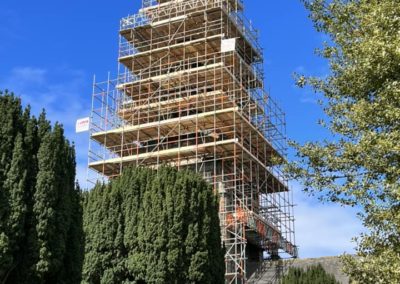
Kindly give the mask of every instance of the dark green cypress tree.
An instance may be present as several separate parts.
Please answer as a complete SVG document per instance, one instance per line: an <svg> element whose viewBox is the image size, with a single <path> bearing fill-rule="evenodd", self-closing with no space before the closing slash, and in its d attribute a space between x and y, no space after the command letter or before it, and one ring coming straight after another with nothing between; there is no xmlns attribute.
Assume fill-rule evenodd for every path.
<svg viewBox="0 0 400 284"><path fill-rule="evenodd" d="M0 108L1 112L0 119L0 186L1 188L6 178L7 173L10 167L14 145L15 139L18 133L23 131L22 114L22 108L20 100L16 98L13 94L6 91L4 93L0 91Z"/></svg>
<svg viewBox="0 0 400 284"><path fill-rule="evenodd" d="M84 202L84 226L86 234L85 259L84 264L84 283L120 283L124 277L124 257L125 251L123 241L123 233L124 227L121 210L121 197L118 187L114 187L97 184L90 194L86 194Z"/></svg>
<svg viewBox="0 0 400 284"><path fill-rule="evenodd" d="M106 264L110 261L106 252L105 241L102 241L107 238L106 234L102 230L104 226L103 222L105 218L105 213L102 206L103 200L103 195L107 193L107 189L105 185L101 184L97 184L91 192L85 192L83 198L83 203L84 213L83 224L85 232L85 252L83 276L84 283L100 283L102 276L102 272L104 269L104 264Z"/></svg>
<svg viewBox="0 0 400 284"><path fill-rule="evenodd" d="M166 210L168 213L167 229L168 227L168 244L167 242L168 252L167 258L168 264L168 279L175 279L176 282L181 283L187 278L187 269L184 268L187 262L184 258L185 254L183 249L181 236L185 236L187 233L187 229L186 231L188 209L187 204L187 194L188 188L182 185L181 178L182 180L182 173L178 173L178 175L169 174L170 177L173 178L166 189Z"/></svg>
<svg viewBox="0 0 400 284"><path fill-rule="evenodd" d="M11 163L10 169L7 174L6 181L5 179L3 190L7 197L8 203L7 221L4 224L8 236L10 249L10 257L12 261L8 267L6 268L7 272L5 279L9 279L9 276L16 267L21 263L23 254L21 252L23 249L22 245L25 238L26 231L25 230L25 223L27 212L28 214L27 208L25 191L27 178L27 169L22 135L18 134L16 138Z"/></svg>
<svg viewBox="0 0 400 284"><path fill-rule="evenodd" d="M61 126L57 125L52 129L43 112L38 120L31 116L29 107L23 110L20 102L13 94L6 92L0 95L0 284L13 283L79 283L83 255L82 246L83 239L82 224L82 213L79 190L75 188L74 182L75 176L75 155L74 150L66 140Z"/></svg>
<svg viewBox="0 0 400 284"><path fill-rule="evenodd" d="M113 181L108 185L97 185L94 190L86 194L84 205L84 225L86 233L86 249L84 269L84 283L224 283L224 255L221 244L218 214L218 203L210 185L197 175L188 171L178 172L175 168L163 167L156 171L143 168L127 169L120 178ZM118 214L111 212L118 211Z"/></svg>
<svg viewBox="0 0 400 284"><path fill-rule="evenodd" d="M10 227L9 227L12 208L10 206L10 195L11 195L9 187L11 181L8 181L8 185L6 189L5 183L8 177L7 176L11 166L14 152L14 142L19 131L21 131L22 125L22 107L20 101L7 91L3 92L0 91L0 282L2 282L9 278L14 266L13 252L12 241L10 234ZM17 175L16 171L16 167L14 167L14 174Z"/></svg>
<svg viewBox="0 0 400 284"><path fill-rule="evenodd" d="M64 258L64 275L62 276L65 280L64 283L80 283L82 279L82 270L84 254L84 245L83 222L83 213L81 201L82 199L82 193L78 183L77 182L75 189L71 192L71 205L70 209L71 217L71 223L68 230L67 234L66 243L66 250Z"/></svg>
<svg viewBox="0 0 400 284"><path fill-rule="evenodd" d="M46 111L43 109L39 117L37 122L38 128L38 143L40 144L42 140L45 136L47 134L51 131L51 126L50 121L47 120L46 115Z"/></svg>
<svg viewBox="0 0 400 284"><path fill-rule="evenodd" d="M61 126L56 124L53 131L46 134L42 139L38 154L38 171L35 196L34 215L36 220L37 242L39 254L39 260L36 266L36 270L37 276L45 282L52 283L63 283L68 275L64 259L67 252L68 233L72 225L77 225L72 223L72 214L75 214L76 208L73 208L73 200L78 201L74 196L75 186L74 180L75 174L75 166L74 153L69 144L65 140L63 130Z"/></svg>
<svg viewBox="0 0 400 284"><path fill-rule="evenodd" d="M18 273L14 274L15 283L35 283L34 270L33 268L37 260L38 252L33 249L36 245L36 239L35 220L33 214L34 194L35 190L36 178L38 170L37 159L37 154L39 146L37 131L37 120L33 117L31 117L26 124L26 127L24 141L24 146L27 171L25 191L24 191L27 210L25 221L25 238L21 242L21 252L20 250L21 257L21 261L18 269ZM27 119L30 115L26 110L24 113Z"/></svg>
<svg viewBox="0 0 400 284"><path fill-rule="evenodd" d="M106 242L106 247L109 251L108 258L110 262L108 266L103 268L103 279L102 283L122 283L125 277L125 266L124 262L125 252L123 240L124 234L124 217L121 211L122 211L121 205L122 201L119 187L112 186L105 196L105 199L103 200L102 207L105 213L105 221L103 229L107 237Z"/></svg>
<svg viewBox="0 0 400 284"><path fill-rule="evenodd" d="M55 210L58 197L58 191L56 187L56 175L55 170L57 166L56 151L56 147L53 133L47 133L42 139L38 154L38 171L36 189L34 196L35 201L33 210L36 221L37 243L37 250L39 253L39 260L36 266L35 270L39 279L45 279L48 274L58 269L59 264L55 263L56 259L52 254L53 247L52 241L56 236L56 231L55 231L57 219Z"/></svg>
<svg viewBox="0 0 400 284"><path fill-rule="evenodd" d="M145 279L146 273L146 267L145 254L143 246L144 239L142 237L145 230L141 221L144 217L143 206L143 199L146 192L151 189L153 171L141 168L136 168L138 169L127 170L125 174L114 185L126 189L122 191L123 199L123 204L125 219L125 233L124 242L127 252L128 257L126 264L129 278L140 281Z"/></svg>

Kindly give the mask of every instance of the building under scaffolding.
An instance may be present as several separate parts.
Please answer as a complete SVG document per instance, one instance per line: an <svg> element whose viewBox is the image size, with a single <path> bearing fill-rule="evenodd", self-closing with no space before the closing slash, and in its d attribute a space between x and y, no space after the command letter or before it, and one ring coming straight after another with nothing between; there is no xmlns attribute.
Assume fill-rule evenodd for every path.
<svg viewBox="0 0 400 284"><path fill-rule="evenodd" d="M243 0L143 0L142 7L137 14L122 19L120 28L119 77L99 83L94 82L91 121L91 139L89 153L89 182L117 177L126 166L146 166L156 168L164 163L181 169L189 168L201 174L209 181L220 196L220 217L222 237L226 250L226 283L246 283L251 274L266 255L272 258L280 256L296 257L292 200L285 177L280 173L277 161L284 159L286 149L284 113L264 90L263 56L256 31L243 15Z"/></svg>

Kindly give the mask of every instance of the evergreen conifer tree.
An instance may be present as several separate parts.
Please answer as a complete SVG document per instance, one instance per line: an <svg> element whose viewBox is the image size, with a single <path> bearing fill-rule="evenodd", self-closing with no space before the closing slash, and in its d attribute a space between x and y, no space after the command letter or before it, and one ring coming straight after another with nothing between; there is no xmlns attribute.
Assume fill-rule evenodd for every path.
<svg viewBox="0 0 400 284"><path fill-rule="evenodd" d="M62 127L56 124L53 130L43 111L38 120L31 116L29 106L23 110L21 102L10 92L0 93L0 284L13 283L80 283L83 252L82 242L83 240L81 199L79 188L75 189L75 156L74 149L65 138Z"/></svg>
<svg viewBox="0 0 400 284"><path fill-rule="evenodd" d="M9 272L13 270L17 264L21 261L22 253L21 253L23 241L26 233L25 228L25 221L27 213L27 209L25 192L27 176L27 170L24 150L23 145L22 135L18 133L16 139L12 157L10 169L7 174L7 177L3 186L3 190L7 197L8 205L7 203L8 210L5 224L5 229L8 233L9 244L10 248L10 258L12 259L11 266L6 268Z"/></svg>
<svg viewBox="0 0 400 284"><path fill-rule="evenodd" d="M189 171L180 171L167 167L162 167L156 171L144 168L127 169L121 177L106 185L98 184L93 191L84 196L84 226L86 234L86 250L84 266L84 283L224 283L224 254L221 243L218 214L218 203L211 187L200 177Z"/></svg>

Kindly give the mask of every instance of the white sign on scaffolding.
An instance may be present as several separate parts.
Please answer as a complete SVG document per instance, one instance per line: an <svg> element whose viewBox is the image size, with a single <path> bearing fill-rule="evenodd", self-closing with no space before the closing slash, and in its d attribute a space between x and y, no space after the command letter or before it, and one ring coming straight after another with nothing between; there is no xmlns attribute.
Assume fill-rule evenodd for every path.
<svg viewBox="0 0 400 284"><path fill-rule="evenodd" d="M87 118L78 119L76 123L76 133L80 133L84 132L89 131L90 125L90 119L89 117L85 117Z"/></svg>
<svg viewBox="0 0 400 284"><path fill-rule="evenodd" d="M232 39L226 39L221 41L221 52L226 52L235 51L236 45L236 39L234 38L230 38Z"/></svg>

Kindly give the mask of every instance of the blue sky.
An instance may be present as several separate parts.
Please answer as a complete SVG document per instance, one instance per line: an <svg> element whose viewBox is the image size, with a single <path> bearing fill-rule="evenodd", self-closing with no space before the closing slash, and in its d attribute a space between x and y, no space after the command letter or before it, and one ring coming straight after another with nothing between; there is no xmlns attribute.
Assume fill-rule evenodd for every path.
<svg viewBox="0 0 400 284"><path fill-rule="evenodd" d="M64 124L67 136L76 143L78 164L77 175L80 181L84 181L86 177L88 134L74 134L76 119L89 116L91 103L91 87L93 76L105 80L109 71L115 76L117 69L117 56L119 19L137 11L140 5L140 0L107 1L103 0L36 1L26 0L0 0L0 89L10 89L23 99L24 103L31 104L35 115L44 107L52 121L59 121ZM322 76L328 75L328 64L314 55L314 49L321 46L324 36L315 32L305 10L299 0L268 1L262 0L245 0L246 15L260 31L260 41L264 49L266 77L266 88L280 104L287 114L287 130L289 138L301 142L329 137L328 133L317 125L317 121L323 114L317 104L315 95L309 90L300 90L294 86L293 72ZM301 257L313 257L335 255L345 252L352 253L354 245L351 241L362 229L353 209L344 208L331 204L321 204L315 199L304 195L298 183L291 183L294 190L297 239Z"/></svg>

